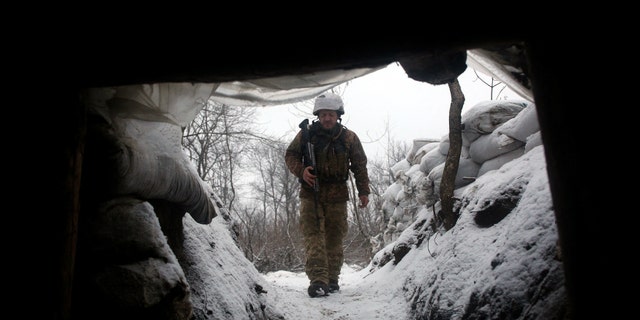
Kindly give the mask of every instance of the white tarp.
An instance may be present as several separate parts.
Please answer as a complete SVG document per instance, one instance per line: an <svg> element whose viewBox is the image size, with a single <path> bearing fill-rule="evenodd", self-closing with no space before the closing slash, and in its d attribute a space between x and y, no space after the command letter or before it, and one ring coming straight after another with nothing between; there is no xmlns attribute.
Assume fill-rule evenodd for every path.
<svg viewBox="0 0 640 320"><path fill-rule="evenodd" d="M509 71L507 66L502 65L489 57L484 50L478 49L467 51L467 64L472 68L480 72L502 81L508 87L523 98L530 102L534 102L533 93L514 79Z"/></svg>
<svg viewBox="0 0 640 320"><path fill-rule="evenodd" d="M100 96L104 99L117 98L116 108L112 108L111 112L117 112L125 118L128 112L132 118L153 120L166 119L183 127L191 121L208 100L232 106L267 106L287 104L310 99L336 86L379 70L385 68L387 64L373 68L338 69L299 75L291 75L250 80L218 83L169 83L145 84L96 89L104 90ZM480 50L469 50L467 56L467 64L477 70L500 80L525 99L533 101L532 93L513 79L507 68L494 61ZM128 99L136 104L126 103Z"/></svg>
<svg viewBox="0 0 640 320"><path fill-rule="evenodd" d="M326 71L302 75L283 76L244 81L238 81L218 83L159 83L97 88L90 89L87 96L89 104L99 112L106 112L120 117L151 121L169 122L184 127L192 121L209 100L232 106L261 106L286 104L310 99L327 90L346 82L384 68L386 65L374 68L342 69Z"/></svg>
<svg viewBox="0 0 640 320"><path fill-rule="evenodd" d="M301 75L283 76L244 81L237 81L221 83L211 96L211 100L228 105L235 106L259 106L278 105L296 102L313 98L323 92L343 83L368 74L386 67L386 65L375 68L362 68L345 70L343 69L332 70Z"/></svg>

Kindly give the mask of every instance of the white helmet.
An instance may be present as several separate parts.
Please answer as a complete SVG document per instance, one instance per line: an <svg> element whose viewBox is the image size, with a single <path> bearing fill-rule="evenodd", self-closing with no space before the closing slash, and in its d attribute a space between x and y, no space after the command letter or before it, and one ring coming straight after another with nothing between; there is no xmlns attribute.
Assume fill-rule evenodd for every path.
<svg viewBox="0 0 640 320"><path fill-rule="evenodd" d="M344 115L344 109L343 102L340 96L333 93L328 92L321 95L316 98L313 111L313 115L318 115L319 110L333 110L337 112L338 116Z"/></svg>

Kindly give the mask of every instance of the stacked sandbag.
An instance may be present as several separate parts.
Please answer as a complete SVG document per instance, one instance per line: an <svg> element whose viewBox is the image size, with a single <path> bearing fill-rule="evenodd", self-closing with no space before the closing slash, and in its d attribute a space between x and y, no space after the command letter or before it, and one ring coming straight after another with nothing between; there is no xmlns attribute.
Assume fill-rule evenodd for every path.
<svg viewBox="0 0 640 320"><path fill-rule="evenodd" d="M462 125L463 144L471 143L481 136L492 133L498 127L514 117L524 109L529 103L525 101L495 100L480 102L463 114L461 119Z"/></svg>
<svg viewBox="0 0 640 320"><path fill-rule="evenodd" d="M413 141L412 148L406 156L406 160L412 165L420 163L422 157L428 152L434 148L438 146L439 139L422 139L414 139Z"/></svg>
<svg viewBox="0 0 640 320"><path fill-rule="evenodd" d="M402 174L410 169L412 165L411 165L409 161L406 158L398 162L390 168L390 174L393 180L394 181L398 180Z"/></svg>
<svg viewBox="0 0 640 320"><path fill-rule="evenodd" d="M542 144L539 133L539 126L535 104L531 103L526 103L522 111L496 128L492 133L481 136L470 145L470 153L476 156L475 161L481 163L478 177L489 171L498 169L508 162L523 155L526 152L536 146Z"/></svg>
<svg viewBox="0 0 640 320"><path fill-rule="evenodd" d="M455 182L455 191L460 191L480 176L492 170L496 170L506 163L519 157L533 148L542 144L535 106L534 104L526 101L506 100L493 100L478 103L462 116L462 147ZM406 157L390 169L395 182L383 194L383 212L387 227L382 236L384 245L392 242L413 222L416 214L423 206L431 207L439 201L440 185L449 148L449 135L445 134L441 139L416 139ZM378 234L377 241L382 237Z"/></svg>
<svg viewBox="0 0 640 320"><path fill-rule="evenodd" d="M469 184L474 181L480 168L480 165L476 163L470 158L462 158L462 156L459 160L458 168L454 184L456 189L463 187ZM432 185L434 186L433 192L436 197L440 194L440 186L444 169L445 163L442 163L429 172L428 176L429 180L433 181Z"/></svg>
<svg viewBox="0 0 640 320"><path fill-rule="evenodd" d="M395 182L387 190L383 195L383 210L387 226L383 236L384 243L389 243L396 240L398 235L408 226L414 221L419 207L416 197L417 182L421 180L426 175L420 170L418 164L410 167L408 171L400 171Z"/></svg>
<svg viewBox="0 0 640 320"><path fill-rule="evenodd" d="M446 162L446 153L443 153L440 148L436 147L431 150L425 154L422 158L420 162L419 167L422 172L428 173L436 167L442 163Z"/></svg>
<svg viewBox="0 0 640 320"><path fill-rule="evenodd" d="M529 152L532 149L538 146L542 145L542 143L541 134L539 130L538 132L534 133L527 137L525 147L525 153Z"/></svg>
<svg viewBox="0 0 640 320"><path fill-rule="evenodd" d="M384 200L382 208L384 218L387 224L386 230L382 236L384 243L389 243L396 240L405 228L413 222L419 208L419 204L417 200L416 194L421 187L421 182L425 177L427 173L419 168L423 158L429 153L438 148L439 143L439 139L414 139L412 148L407 154L405 158L390 168L390 172L394 182L382 196Z"/></svg>

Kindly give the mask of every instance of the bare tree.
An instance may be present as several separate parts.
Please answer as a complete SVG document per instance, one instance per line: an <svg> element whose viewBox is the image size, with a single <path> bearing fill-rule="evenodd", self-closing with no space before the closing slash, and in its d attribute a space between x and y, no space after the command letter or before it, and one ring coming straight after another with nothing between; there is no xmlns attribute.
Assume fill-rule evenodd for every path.
<svg viewBox="0 0 640 320"><path fill-rule="evenodd" d="M450 146L447 155L441 181L440 190L440 194L443 223L446 230L450 229L454 226L457 219L457 215L453 209L454 200L453 196L455 187L455 179L458 168L462 145L461 111L464 104L465 99L457 79L449 83L450 92L452 97L449 114L449 136Z"/></svg>
<svg viewBox="0 0 640 320"><path fill-rule="evenodd" d="M256 178L250 185L250 192L251 196L247 197L256 209L252 210L253 214L261 216L258 220L260 225L255 225L244 222L242 228L247 230L246 234L257 234L258 242L240 241L242 246L253 246L244 252L254 252L249 258L261 272L269 271L301 268L303 264L303 250L301 238L298 229L299 183L296 177L287 169L284 159L285 150L288 144L281 141L274 141L268 144L254 144L249 156L251 164L250 168ZM256 250L259 246L262 250ZM251 231L256 229L260 232Z"/></svg>
<svg viewBox="0 0 640 320"><path fill-rule="evenodd" d="M210 102L192 123L184 129L183 146L201 178L210 184L229 212L233 212L237 228L238 244L246 256L262 272L281 270L302 270L304 263L304 249L299 228L299 180L287 169L284 159L284 154L289 141L281 141L252 130L255 109L229 106ZM389 153L386 164L370 161L371 185L370 205L362 210L354 203L349 212L349 233L345 242L345 260L349 263L355 263L365 266L373 256L370 238L382 231L386 224L381 208L383 201L381 195L391 183L388 166L401 160L406 154L408 146L389 140ZM251 177L246 184L247 188L242 187L246 177Z"/></svg>
<svg viewBox="0 0 640 320"><path fill-rule="evenodd" d="M489 100L494 100L494 91L498 88L500 88L495 96L495 99L498 99L502 93L507 87L503 82L499 81L492 77L491 76L489 81L488 81L482 78L474 68L474 73L478 79L490 88L490 95Z"/></svg>
<svg viewBox="0 0 640 320"><path fill-rule="evenodd" d="M258 139L257 135L251 128L251 120L256 109L248 108L233 107L209 101L193 122L184 129L182 144L189 158L193 162L200 177L211 186L229 211L233 212L233 207L236 196L236 182L237 178L236 171L243 161L243 155L247 139Z"/></svg>

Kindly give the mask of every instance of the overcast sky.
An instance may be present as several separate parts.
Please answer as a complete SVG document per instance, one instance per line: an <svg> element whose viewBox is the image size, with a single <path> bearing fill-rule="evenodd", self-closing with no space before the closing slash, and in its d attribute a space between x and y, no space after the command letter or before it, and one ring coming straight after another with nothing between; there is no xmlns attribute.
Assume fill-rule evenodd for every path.
<svg viewBox="0 0 640 320"><path fill-rule="evenodd" d="M363 143L368 157L384 157L387 139L404 142L410 145L415 138L431 138L438 139L448 133L448 115L451 99L448 85L434 85L410 79L400 65L394 63L383 69L350 82L342 94L345 106L345 112L342 123L357 133ZM306 117L311 120L315 118L312 114L312 101L292 105L274 106L258 108L258 120L271 135L283 138L287 141L293 138L298 129L298 124ZM491 88L478 79L473 69L469 67L458 79L466 99L462 114L478 103L491 99ZM494 88L493 99L523 99L504 85ZM490 82L491 77L478 73L485 81ZM385 135L387 124L389 136Z"/></svg>

